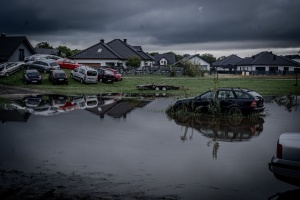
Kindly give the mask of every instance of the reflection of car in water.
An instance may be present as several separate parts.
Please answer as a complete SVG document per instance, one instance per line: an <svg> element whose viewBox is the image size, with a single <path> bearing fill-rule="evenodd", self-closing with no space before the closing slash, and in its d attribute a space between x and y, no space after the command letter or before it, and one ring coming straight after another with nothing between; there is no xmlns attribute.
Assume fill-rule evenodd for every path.
<svg viewBox="0 0 300 200"><path fill-rule="evenodd" d="M287 132L289 133L284 133L279 136L277 143L276 153L272 158L270 163L269 164L269 169L273 172L274 176L280 180L300 187L300 132Z"/></svg>
<svg viewBox="0 0 300 200"><path fill-rule="evenodd" d="M85 95L86 104L86 108L93 108L97 106L98 104L98 99L96 95L87 95L86 97Z"/></svg>
<svg viewBox="0 0 300 200"><path fill-rule="evenodd" d="M30 107L28 108L32 107L36 107L39 106L39 105L42 101L42 97L40 96L27 96L29 97L24 97L23 102L24 100L25 106L26 107Z"/></svg>
<svg viewBox="0 0 300 200"><path fill-rule="evenodd" d="M79 109L84 109L88 106L86 106L86 102L84 96L80 95L76 96L71 96L70 98L72 103Z"/></svg>
<svg viewBox="0 0 300 200"><path fill-rule="evenodd" d="M51 104L53 107L57 107L64 106L67 101L67 96L63 95L49 95L49 99L51 103Z"/></svg>
<svg viewBox="0 0 300 200"><path fill-rule="evenodd" d="M264 119L259 117L251 120L247 118L225 118L221 119L205 118L197 118L182 116L178 117L173 117L176 124L183 126L192 128L196 130L205 136L211 138L221 141L240 141L249 140L253 136L257 136L263 131L263 127Z"/></svg>

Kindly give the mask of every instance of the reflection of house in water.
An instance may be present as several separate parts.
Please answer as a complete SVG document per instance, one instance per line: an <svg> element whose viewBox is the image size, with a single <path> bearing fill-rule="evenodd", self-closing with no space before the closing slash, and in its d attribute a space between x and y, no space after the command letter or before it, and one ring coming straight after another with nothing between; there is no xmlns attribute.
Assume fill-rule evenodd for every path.
<svg viewBox="0 0 300 200"><path fill-rule="evenodd" d="M15 122L27 122L31 114L27 112L24 110L20 109L16 109L8 110L0 109L0 120L4 123L12 121Z"/></svg>
<svg viewBox="0 0 300 200"><path fill-rule="evenodd" d="M131 100L127 100L123 99L118 101L114 101L111 99L100 99L99 102L98 107L85 109L87 110L98 115L103 119L105 114L115 118L122 118L120 117L126 118L126 115L135 108L139 108L143 107L149 103L151 101Z"/></svg>

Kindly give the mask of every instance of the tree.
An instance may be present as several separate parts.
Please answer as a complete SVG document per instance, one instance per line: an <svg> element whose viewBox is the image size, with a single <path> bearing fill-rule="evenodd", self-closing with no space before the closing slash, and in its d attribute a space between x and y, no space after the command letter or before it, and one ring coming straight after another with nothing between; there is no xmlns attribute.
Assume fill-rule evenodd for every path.
<svg viewBox="0 0 300 200"><path fill-rule="evenodd" d="M58 50L60 50L61 54L66 57L70 57L72 54L72 53L71 49L65 46L59 46L55 48Z"/></svg>
<svg viewBox="0 0 300 200"><path fill-rule="evenodd" d="M216 61L216 59L212 54L206 53L201 55L200 54L200 58L201 58L207 62L211 64Z"/></svg>
<svg viewBox="0 0 300 200"><path fill-rule="evenodd" d="M185 62L183 64L184 71L184 74L190 77L195 77L203 74L202 73L200 70L199 66L198 66L194 64L189 61Z"/></svg>
<svg viewBox="0 0 300 200"><path fill-rule="evenodd" d="M141 61L139 57L137 56L130 56L127 61L126 64L128 66L136 68L140 67Z"/></svg>
<svg viewBox="0 0 300 200"><path fill-rule="evenodd" d="M35 48L40 48L53 49L52 45L51 47L50 44L47 42L40 42L36 44Z"/></svg>
<svg viewBox="0 0 300 200"><path fill-rule="evenodd" d="M217 61L221 60L225 58L226 58L226 56L222 56L218 58Z"/></svg>

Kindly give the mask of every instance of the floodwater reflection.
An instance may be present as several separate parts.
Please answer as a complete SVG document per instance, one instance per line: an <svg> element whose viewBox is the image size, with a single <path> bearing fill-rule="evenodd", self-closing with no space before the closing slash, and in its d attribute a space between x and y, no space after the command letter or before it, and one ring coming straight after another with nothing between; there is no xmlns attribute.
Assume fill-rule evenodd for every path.
<svg viewBox="0 0 300 200"><path fill-rule="evenodd" d="M217 159L217 152L219 148L219 141L226 142L237 142L248 141L253 137L258 136L262 133L263 129L264 119L258 116L251 118L252 117L234 118L213 118L197 117L193 117L181 115L175 115L170 117L176 124L184 128L184 134L179 138L183 141L185 141L189 138L191 140L194 133L194 130L206 137L211 138L207 144L209 147L212 146L213 150L212 154L214 159ZM188 138L188 129L192 129L191 134Z"/></svg>

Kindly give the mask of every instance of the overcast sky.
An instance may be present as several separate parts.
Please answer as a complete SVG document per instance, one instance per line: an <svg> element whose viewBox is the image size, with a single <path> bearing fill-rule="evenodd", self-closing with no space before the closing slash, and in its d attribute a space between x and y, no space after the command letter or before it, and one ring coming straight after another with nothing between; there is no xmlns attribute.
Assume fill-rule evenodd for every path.
<svg viewBox="0 0 300 200"><path fill-rule="evenodd" d="M172 51L178 54L196 54L210 53L217 57L235 54L242 57L253 55L262 51L271 51L279 55L296 54L300 51L300 0L295 0L1 0L0 17L1 32L8 36L25 35L34 47L39 42L48 42L52 47L66 46L72 49L85 49L97 43L102 39L108 42L114 39L122 39L126 38L129 44L135 46L141 46L145 52L158 52L162 53Z"/></svg>

